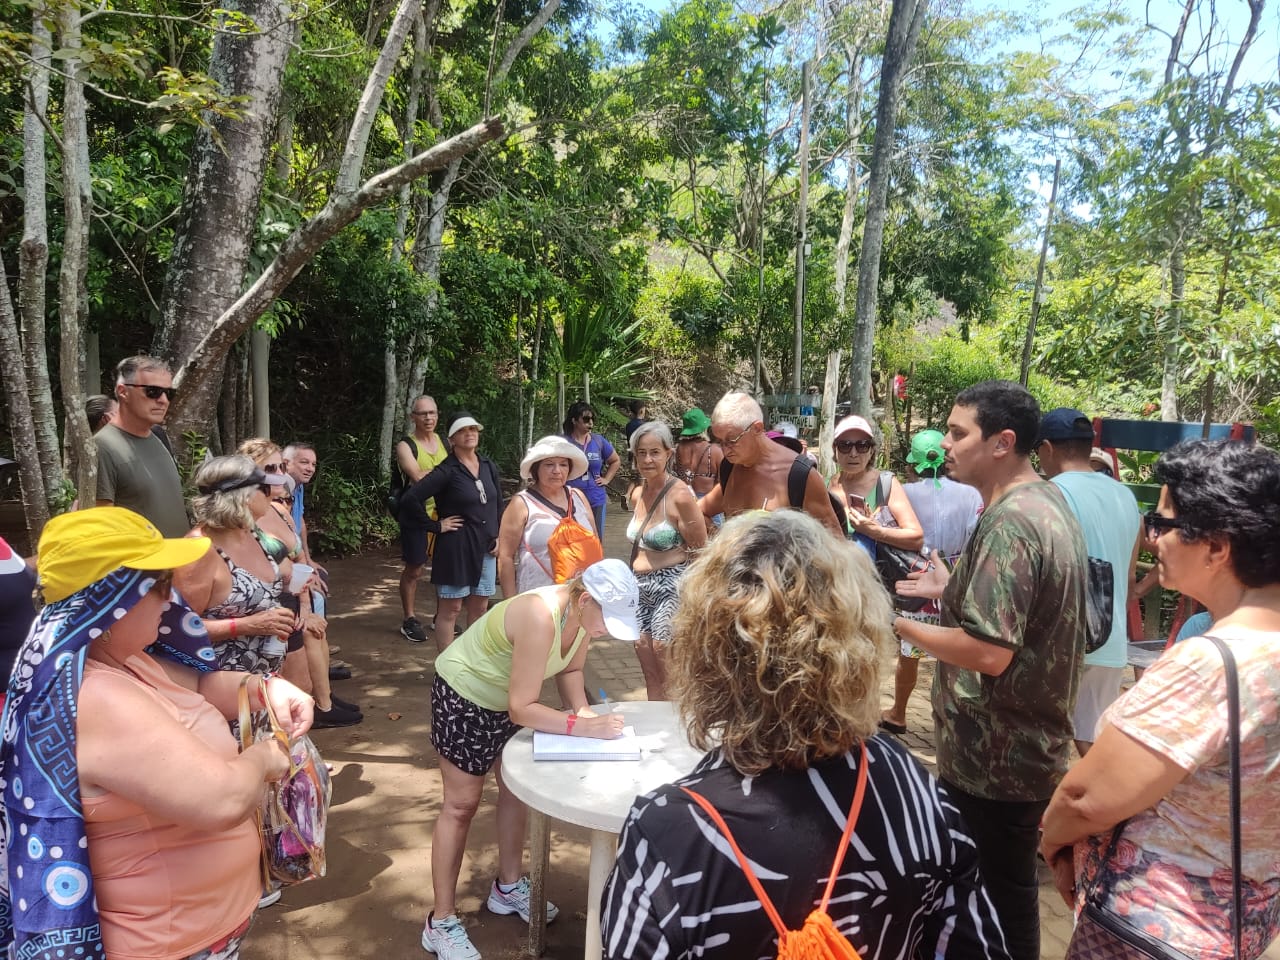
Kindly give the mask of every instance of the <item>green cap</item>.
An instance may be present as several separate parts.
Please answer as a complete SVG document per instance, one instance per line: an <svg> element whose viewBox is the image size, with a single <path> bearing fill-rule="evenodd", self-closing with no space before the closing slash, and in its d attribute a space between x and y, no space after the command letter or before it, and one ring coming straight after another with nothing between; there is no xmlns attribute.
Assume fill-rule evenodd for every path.
<svg viewBox="0 0 1280 960"><path fill-rule="evenodd" d="M711 424L710 418L699 408L695 407L685 412L682 418L682 428L679 436L686 437L696 436L706 432Z"/></svg>
<svg viewBox="0 0 1280 960"><path fill-rule="evenodd" d="M934 430L924 430L913 436L911 443L911 450L906 458L907 462L913 464L918 472L923 474L931 472L935 474L942 468L945 457L945 453L941 446L944 436L941 432Z"/></svg>

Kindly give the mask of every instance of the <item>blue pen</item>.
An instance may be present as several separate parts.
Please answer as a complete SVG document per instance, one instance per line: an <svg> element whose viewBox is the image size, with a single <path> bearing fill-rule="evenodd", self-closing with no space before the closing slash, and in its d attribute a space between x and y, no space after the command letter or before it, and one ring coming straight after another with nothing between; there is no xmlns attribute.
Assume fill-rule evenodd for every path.
<svg viewBox="0 0 1280 960"><path fill-rule="evenodd" d="M598 691L602 701L602 705L607 708L606 712L611 714L614 712L613 703L603 688L599 688Z"/></svg>

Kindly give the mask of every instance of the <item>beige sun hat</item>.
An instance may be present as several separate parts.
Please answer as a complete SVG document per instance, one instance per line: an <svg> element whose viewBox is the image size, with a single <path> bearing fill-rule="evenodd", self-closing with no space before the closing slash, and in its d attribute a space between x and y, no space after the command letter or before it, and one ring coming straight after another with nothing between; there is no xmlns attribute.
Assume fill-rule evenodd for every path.
<svg viewBox="0 0 1280 960"><path fill-rule="evenodd" d="M533 467L542 460L555 457L567 459L571 464L569 480L577 479L588 471L588 461L582 450L561 436L549 435L540 439L530 447L520 465L520 475L525 482L533 482Z"/></svg>

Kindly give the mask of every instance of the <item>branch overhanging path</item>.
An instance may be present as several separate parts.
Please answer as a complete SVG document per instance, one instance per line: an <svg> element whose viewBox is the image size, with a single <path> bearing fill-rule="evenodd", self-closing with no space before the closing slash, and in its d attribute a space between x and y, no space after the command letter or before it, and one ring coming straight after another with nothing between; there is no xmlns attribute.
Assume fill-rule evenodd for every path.
<svg viewBox="0 0 1280 960"><path fill-rule="evenodd" d="M462 132L371 178L353 193L331 197L321 211L287 238L272 261L254 283L221 316L176 373L175 386L180 386L188 371L200 368L210 356L222 356L231 343L241 335L288 285L323 245L364 211L392 195L399 187L448 164L503 136L505 130L500 118L490 117Z"/></svg>

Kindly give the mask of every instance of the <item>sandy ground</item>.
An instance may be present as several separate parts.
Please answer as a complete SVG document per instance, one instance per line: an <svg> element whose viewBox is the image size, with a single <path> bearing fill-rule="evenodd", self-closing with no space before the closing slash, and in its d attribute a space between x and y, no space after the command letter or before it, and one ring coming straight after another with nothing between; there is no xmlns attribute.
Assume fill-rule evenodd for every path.
<svg viewBox="0 0 1280 960"><path fill-rule="evenodd" d="M429 855L431 828L440 805L441 787L435 752L429 744L429 694L435 643L410 644L399 635L398 553L390 549L327 564L334 585L329 636L356 675L334 686L339 696L362 705L366 720L356 727L315 732L314 740L335 771L328 844L328 875L286 890L279 904L260 912L241 952L245 960L338 960L342 958L426 958L419 939L431 898ZM515 916L497 917L483 908L496 868L493 811L496 793L491 781L472 829L458 888L458 905L477 949L489 960L524 956L525 925ZM547 895L561 907L559 918L548 928L546 957L582 957L589 850L586 831L553 823ZM588 690L603 687L613 699L644 699L643 680L629 645L605 640L592 646L587 665ZM1041 870L1042 958L1062 958L1071 932L1071 916ZM903 740L920 760L933 768L933 733L927 693L933 670L926 661L908 713L910 732ZM605 536L606 555L627 558L630 549L621 535L626 516L611 503ZM892 667L888 665L881 691L886 706L892 699ZM419 616L432 609L429 585L419 601ZM1280 960L1275 946L1264 956Z"/></svg>

